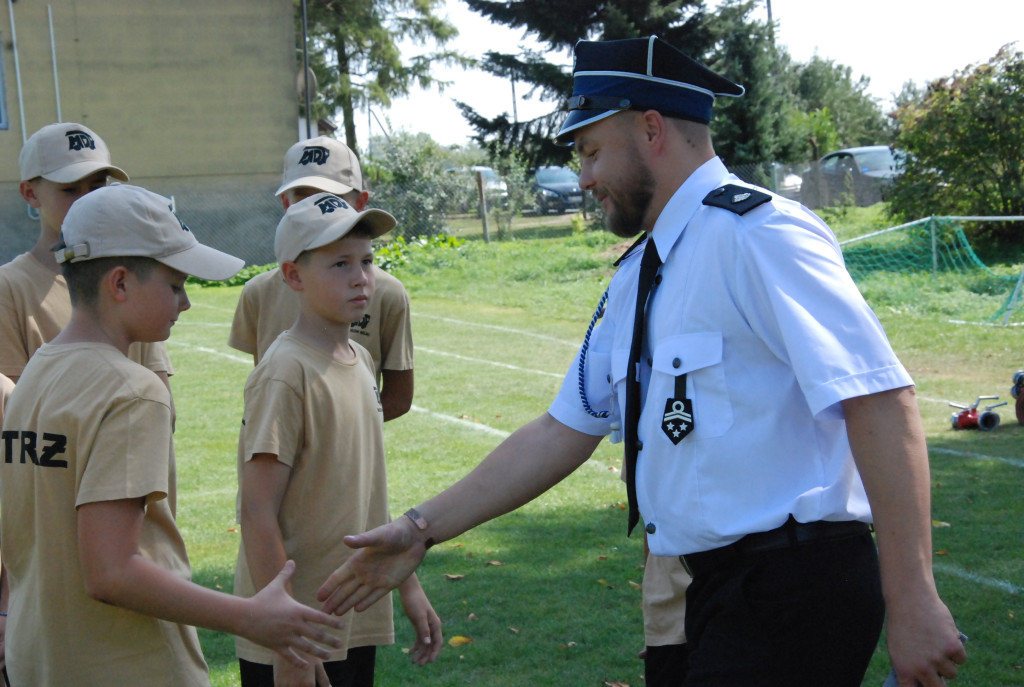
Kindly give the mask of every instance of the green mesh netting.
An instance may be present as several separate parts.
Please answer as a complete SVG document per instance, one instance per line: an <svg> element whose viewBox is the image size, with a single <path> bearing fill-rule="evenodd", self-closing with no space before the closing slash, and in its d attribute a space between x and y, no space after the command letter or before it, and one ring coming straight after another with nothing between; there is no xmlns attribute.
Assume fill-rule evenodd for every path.
<svg viewBox="0 0 1024 687"><path fill-rule="evenodd" d="M997 274L977 257L956 218L932 217L842 242L841 246L848 269L868 298L869 293L883 299L895 292L922 300L932 297L949 299L940 306L947 314L1003 324L1015 319L1024 319L1024 299L1020 293L1021 274Z"/></svg>

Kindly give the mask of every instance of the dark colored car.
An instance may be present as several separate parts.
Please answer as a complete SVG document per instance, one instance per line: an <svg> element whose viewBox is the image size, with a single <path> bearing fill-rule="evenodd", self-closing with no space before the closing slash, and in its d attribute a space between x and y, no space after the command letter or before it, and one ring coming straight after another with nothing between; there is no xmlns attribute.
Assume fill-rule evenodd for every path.
<svg viewBox="0 0 1024 687"><path fill-rule="evenodd" d="M806 207L815 208L851 203L861 206L867 206L886 199L893 178L901 172L905 155L900 151L895 151L888 146L880 145L848 148L829 153L803 172L799 199Z"/></svg>
<svg viewBox="0 0 1024 687"><path fill-rule="evenodd" d="M570 211L578 210L583 204L583 192L579 185L579 178L576 172L566 167L558 166L542 166L535 171L533 187L536 210L538 214L547 214L551 212L564 213Z"/></svg>

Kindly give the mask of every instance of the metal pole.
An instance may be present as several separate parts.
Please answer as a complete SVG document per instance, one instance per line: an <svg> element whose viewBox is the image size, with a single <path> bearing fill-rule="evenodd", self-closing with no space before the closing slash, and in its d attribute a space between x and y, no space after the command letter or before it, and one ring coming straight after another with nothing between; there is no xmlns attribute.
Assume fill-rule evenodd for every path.
<svg viewBox="0 0 1024 687"><path fill-rule="evenodd" d="M307 15L307 0L302 0L301 5L302 14L303 66L303 80L305 87L305 103L306 139L312 138L311 119L311 87L309 76L308 40Z"/></svg>
<svg viewBox="0 0 1024 687"><path fill-rule="evenodd" d="M25 124L23 95L19 61L13 4L13 0L8 0L9 12L12 37L12 43L18 95L19 113L23 143L27 140L27 136Z"/></svg>
<svg viewBox="0 0 1024 687"><path fill-rule="evenodd" d="M57 122L62 122L61 100L60 95L56 52L53 23L52 5L47 5L48 13L49 29L51 48L51 53L53 69L53 75L57 116Z"/></svg>
<svg viewBox="0 0 1024 687"><path fill-rule="evenodd" d="M513 123L514 125L518 123L517 110L517 102L515 87L515 77L514 74L511 78L512 106L513 108Z"/></svg>
<svg viewBox="0 0 1024 687"><path fill-rule="evenodd" d="M1007 325L1009 319L1019 297L1024 279L1024 268L1022 271L1004 313L1003 326Z"/></svg>

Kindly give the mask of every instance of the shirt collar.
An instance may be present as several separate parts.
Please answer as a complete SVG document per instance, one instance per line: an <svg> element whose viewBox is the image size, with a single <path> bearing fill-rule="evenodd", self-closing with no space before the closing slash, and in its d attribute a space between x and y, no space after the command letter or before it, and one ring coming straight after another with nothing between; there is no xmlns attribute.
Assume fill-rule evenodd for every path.
<svg viewBox="0 0 1024 687"><path fill-rule="evenodd" d="M723 162L717 157L713 157L692 173L676 191L665 206L656 221L651 233L654 238L660 258L664 262L672 248L676 244L690 220L701 206L703 200L709 192L722 185L730 175Z"/></svg>

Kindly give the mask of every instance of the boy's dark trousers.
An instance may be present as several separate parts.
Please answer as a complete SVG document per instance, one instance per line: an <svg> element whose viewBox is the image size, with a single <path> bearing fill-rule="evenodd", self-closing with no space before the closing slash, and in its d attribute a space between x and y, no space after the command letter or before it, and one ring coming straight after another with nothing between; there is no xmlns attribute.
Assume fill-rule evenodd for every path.
<svg viewBox="0 0 1024 687"><path fill-rule="evenodd" d="M349 648L346 660L325 663L324 666L332 687L373 687L374 681L376 647L372 646ZM242 687L274 687L273 670L271 665L254 663L239 658L241 683Z"/></svg>

